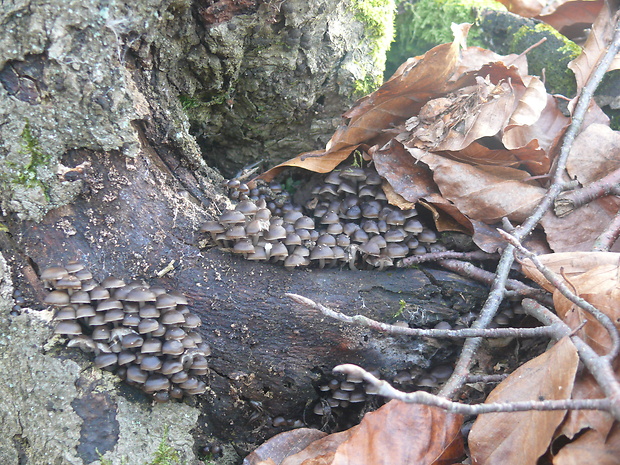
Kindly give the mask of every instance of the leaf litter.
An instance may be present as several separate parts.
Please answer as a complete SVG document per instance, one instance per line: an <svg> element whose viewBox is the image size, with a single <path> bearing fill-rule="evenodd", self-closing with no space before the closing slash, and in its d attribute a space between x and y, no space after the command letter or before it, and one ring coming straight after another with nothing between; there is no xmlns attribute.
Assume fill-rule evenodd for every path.
<svg viewBox="0 0 620 465"><path fill-rule="evenodd" d="M341 123L324 150L304 153L267 171L259 177L269 181L289 167L320 173L330 172L357 150L373 163L385 181L383 187L389 202L404 209L420 203L431 210L438 230L467 232L481 249L491 253L506 245L494 231L504 217L516 225L527 219L546 192L546 174L551 169L570 119L558 108L559 97L548 94L540 77L528 75L526 56L501 56L478 47L463 47L469 25L453 26L455 41L435 47L422 56L407 60L382 87L360 100L344 115ZM297 431L285 432L271 439L245 460L245 465L455 464L463 457L462 418L433 407L392 401L365 416L358 427L311 440L301 449ZM468 438L472 464L536 464L546 454L548 463L560 465L578 463L617 463L620 452L620 427L606 411L558 410L485 414L478 417ZM544 264L564 278L575 291L618 324L620 320L619 270L620 254L589 251L598 235L620 208L617 197L595 200L562 219L548 212L540 224L553 253L540 256ZM492 391L485 402L508 402L522 400L588 399L604 397L590 373L578 373L578 352L567 337L539 356L525 363ZM608 128L609 120L593 102L583 129L572 148L567 165L567 176L585 186L620 167L620 134ZM609 335L595 319L562 296L527 260L521 262L524 273L553 294L557 314L600 354L610 348ZM602 2L585 2L592 17L602 10L581 56L569 65L576 75L579 89L585 84L613 29L612 14ZM543 11L540 18L567 28L579 21L579 2L556 2L556 12ZM513 7L532 16L541 14L543 1L523 0ZM562 436L567 443L554 456L550 448ZM609 69L619 68L617 59Z"/></svg>

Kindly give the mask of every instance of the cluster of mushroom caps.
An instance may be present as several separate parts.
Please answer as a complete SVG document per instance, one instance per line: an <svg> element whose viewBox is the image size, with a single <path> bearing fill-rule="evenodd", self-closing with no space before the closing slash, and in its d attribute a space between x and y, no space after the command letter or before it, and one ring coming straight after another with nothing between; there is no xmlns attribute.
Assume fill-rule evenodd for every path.
<svg viewBox="0 0 620 465"><path fill-rule="evenodd" d="M195 329L201 324L200 318L188 310L188 302L182 294L174 291L170 292L158 287L149 287L138 281L127 283L110 275L98 284L83 264L74 261L62 266L54 266L42 271L41 279L50 291L43 302L56 308L54 333L68 337L67 347L80 347L84 352L95 352L94 365L98 368L112 371L129 384L139 388L159 402L205 393L206 384L198 378L208 373L207 357L211 350Z"/></svg>
<svg viewBox="0 0 620 465"><path fill-rule="evenodd" d="M277 183L264 184L252 189L237 180L229 181L230 197L239 200L234 209L224 211L217 220L204 223L200 232L209 233L218 247L242 255L249 260L266 260L283 263L286 268L314 265L319 267L345 265L352 269L367 268L383 269L397 264L398 260L411 255L418 255L446 249L437 242L437 234L421 222L415 208L404 210L388 204L382 185L383 180L371 163L364 168L351 165L344 166L329 173L312 189L311 198L302 205L293 204L289 194Z"/></svg>
<svg viewBox="0 0 620 465"><path fill-rule="evenodd" d="M346 379L332 378L320 384L318 388L321 399L313 406L313 413L320 416L327 415L335 408L345 408L366 402L369 395L377 395L377 388L364 382L360 376L349 374ZM438 365L426 371L414 376L410 370L400 370L388 381L399 389L407 391L416 390L424 390L431 391L447 380L452 373L453 369L450 365ZM379 370L369 370L369 372L377 377L381 378Z"/></svg>

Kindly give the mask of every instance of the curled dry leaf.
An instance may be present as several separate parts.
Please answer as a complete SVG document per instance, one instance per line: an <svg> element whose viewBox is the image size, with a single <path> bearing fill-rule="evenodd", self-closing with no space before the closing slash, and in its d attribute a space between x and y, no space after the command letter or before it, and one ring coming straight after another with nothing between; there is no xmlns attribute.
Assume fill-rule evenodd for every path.
<svg viewBox="0 0 620 465"><path fill-rule="evenodd" d="M327 434L316 429L304 428L299 428L276 435L261 445L244 459L243 465L272 465L270 464L280 465L283 459L304 449L310 444L326 435Z"/></svg>
<svg viewBox="0 0 620 465"><path fill-rule="evenodd" d="M586 83L601 57L605 54L607 47L612 39L618 18L618 12L612 12L609 2L605 2L601 9L600 13L593 25L591 31L580 55L574 60L570 62L568 66L575 74L578 92L580 91ZM617 56L610 66L609 70L620 69L620 57Z"/></svg>
<svg viewBox="0 0 620 465"><path fill-rule="evenodd" d="M281 465L328 465L332 463L335 454L338 447L352 436L359 426L355 426L345 431L328 435L311 443L308 447L297 453L288 457L282 461Z"/></svg>
<svg viewBox="0 0 620 465"><path fill-rule="evenodd" d="M508 167L490 166L475 166L454 161L433 153L423 151L419 149L408 149L414 158L430 167L433 172L433 178L440 190L443 197L450 201L464 214L469 218L491 224L498 222L504 217L516 222L521 222L527 218L545 193L544 189L526 181L529 176L526 172Z"/></svg>
<svg viewBox="0 0 620 465"><path fill-rule="evenodd" d="M567 37L572 40L570 32L571 28L575 28L580 29L584 26L591 25L596 19L600 12L604 2L603 0L569 0L556 7L553 11L542 14L535 18L538 19L550 25Z"/></svg>
<svg viewBox="0 0 620 465"><path fill-rule="evenodd" d="M540 457L547 451L557 427L562 421L566 411L528 411L518 412L495 413L480 415L474 424L469 436L469 445L472 457L472 463L483 465L489 464L516 465L535 465ZM489 394L485 403L565 399L570 398L579 359L575 348L568 337L564 337L549 350L518 368Z"/></svg>
<svg viewBox="0 0 620 465"><path fill-rule="evenodd" d="M620 457L620 427L617 422L609 435L603 435L596 430L591 430L587 431L577 439L563 447L553 459L553 465L570 465L585 464L608 465L617 465Z"/></svg>
<svg viewBox="0 0 620 465"><path fill-rule="evenodd" d="M536 16L541 13L547 2L544 0L498 0L512 13L525 17L532 17Z"/></svg>
<svg viewBox="0 0 620 465"><path fill-rule="evenodd" d="M592 124L586 128L576 137L567 160L567 171L572 179L576 179L584 186L595 181L620 168L620 132L612 130L609 126L601 124Z"/></svg>
<svg viewBox="0 0 620 465"><path fill-rule="evenodd" d="M350 438L338 447L331 465L380 465L413 464L419 465L432 464L452 464L463 455L463 442L460 430L462 423L462 416L448 413L436 407L414 404L407 404L397 400L393 400L376 411L366 414L359 426ZM316 465L309 462L303 465Z"/></svg>
<svg viewBox="0 0 620 465"><path fill-rule="evenodd" d="M598 266L613 265L617 266L620 262L620 254L609 252L567 252L542 255L537 257L544 265L556 274L561 274L571 282L577 277ZM529 278L535 281L542 287L550 292L554 292L556 288L541 274L529 258L521 261L523 273Z"/></svg>

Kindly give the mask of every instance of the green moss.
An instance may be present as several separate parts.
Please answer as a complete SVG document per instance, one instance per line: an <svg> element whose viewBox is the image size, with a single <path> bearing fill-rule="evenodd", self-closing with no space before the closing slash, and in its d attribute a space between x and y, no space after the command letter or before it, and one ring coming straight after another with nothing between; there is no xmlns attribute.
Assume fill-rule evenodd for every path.
<svg viewBox="0 0 620 465"><path fill-rule="evenodd" d="M191 96L183 95L179 95L179 100L184 111L187 111L191 109L196 108L200 105L200 103L195 97Z"/></svg>
<svg viewBox="0 0 620 465"><path fill-rule="evenodd" d="M453 35L451 29L451 23L473 23L467 41L468 45L484 46L483 33L478 26L478 11L482 9L490 9L502 11L506 11L504 6L493 0L401 0L398 5L398 13L395 24L396 40L388 55L386 70L386 77L390 76L404 61L411 57L421 55L436 45L453 42Z"/></svg>
<svg viewBox="0 0 620 465"><path fill-rule="evenodd" d="M176 465L180 463L179 453L169 444L168 439L168 434L169 428L165 426L164 430L164 434L158 448L155 453L154 459L148 465Z"/></svg>
<svg viewBox="0 0 620 465"><path fill-rule="evenodd" d="M570 96L576 94L576 83L573 72L566 66L581 53L581 48L560 34L550 26L542 23L532 25L522 25L514 34L510 42L511 53L520 53L545 38L546 42L528 52L527 56L529 73L540 76L544 75L547 89L550 93L555 93Z"/></svg>
<svg viewBox="0 0 620 465"><path fill-rule="evenodd" d="M385 68L386 59L386 55L394 38L394 22L396 10L396 5L394 0L350 0L350 9L357 20L364 24L368 41L371 45L371 51L376 65L373 73L368 74L362 79L355 82L354 97L360 97L369 94L381 85L383 81L383 72Z"/></svg>
<svg viewBox="0 0 620 465"><path fill-rule="evenodd" d="M44 165L50 161L50 155L46 154L41 150L38 138L32 132L30 124L26 119L26 123L22 132L21 137L22 141L20 153L30 156L29 162L22 167L12 166L17 172L12 181L16 183L31 187L42 186L37 176L37 168Z"/></svg>

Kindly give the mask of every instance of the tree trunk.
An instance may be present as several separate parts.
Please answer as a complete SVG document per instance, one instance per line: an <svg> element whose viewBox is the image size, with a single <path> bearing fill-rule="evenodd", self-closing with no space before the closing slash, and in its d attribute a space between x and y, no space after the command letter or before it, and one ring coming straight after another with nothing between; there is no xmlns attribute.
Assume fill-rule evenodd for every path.
<svg viewBox="0 0 620 465"><path fill-rule="evenodd" d="M276 416L320 426L321 419L307 410L318 397L316 388L336 364L350 362L376 368L389 378L403 368L420 373L436 360L445 363L456 349L449 343L382 336L330 321L285 299L284 292L298 293L351 314L360 312L382 321L406 320L418 326L432 326L439 321L452 322L477 307L484 289L454 275L434 270L401 270L393 271L287 270L275 265L248 262L213 249L200 249L199 225L224 206L219 175L206 164L189 129L212 150L205 157L230 171L245 163L234 153L243 153L247 162L268 150L269 158L288 158L303 150L320 147L333 130L332 122L351 100L357 82L375 74L376 50L372 44L359 45L367 30L347 2L279 2L142 2L116 7L81 2L17 6L1 15L3 56L0 60L0 174L3 214L0 245L7 267L0 255L0 368L4 374L0 381L0 455L9 463L90 463L102 456L116 463L129 456L134 464L150 461L166 426L170 426L169 439L187 463L197 463L198 449L218 438L233 463L261 439L283 429L272 426ZM90 360L77 349L66 349L51 337L50 313L40 309L45 292L37 276L43 268L71 260L81 260L99 280L111 274L124 279L137 278L183 292L202 321L201 333L211 346L209 391L194 402L154 405L138 390L116 383L111 375L91 368Z"/></svg>

